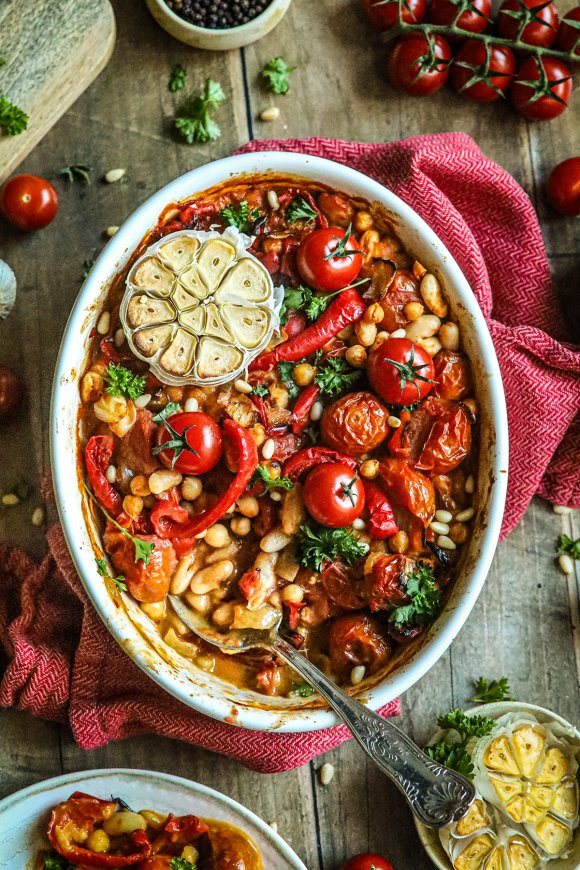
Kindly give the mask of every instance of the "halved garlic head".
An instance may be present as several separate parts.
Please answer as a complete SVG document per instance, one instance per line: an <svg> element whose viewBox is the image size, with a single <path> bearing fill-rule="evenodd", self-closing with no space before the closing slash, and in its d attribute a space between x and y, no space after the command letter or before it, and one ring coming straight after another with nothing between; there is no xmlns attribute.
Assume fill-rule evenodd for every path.
<svg viewBox="0 0 580 870"><path fill-rule="evenodd" d="M229 227L224 233L185 231L168 235L152 246L139 258L130 270L120 312L121 321L130 346L136 355L149 363L153 372L162 382L175 385L190 383L214 385L236 378L266 346L273 331L279 326L278 303L270 275L263 265L246 250L251 240Z"/></svg>

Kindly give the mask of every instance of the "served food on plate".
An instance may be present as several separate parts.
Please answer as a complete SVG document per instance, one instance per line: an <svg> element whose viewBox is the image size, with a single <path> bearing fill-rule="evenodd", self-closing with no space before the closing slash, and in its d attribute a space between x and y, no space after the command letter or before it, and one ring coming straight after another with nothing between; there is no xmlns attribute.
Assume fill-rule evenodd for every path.
<svg viewBox="0 0 580 870"><path fill-rule="evenodd" d="M181 203L170 203L112 286L96 323L87 367L81 379L81 456L90 509L102 520L104 558L97 568L120 605L126 592L155 625L165 642L184 658L234 684L269 695L307 696L313 692L269 653L222 654L193 636L167 603L168 592L177 595L221 630L281 626L294 644L340 683L353 684L392 666L397 649L419 637L439 613L453 581L462 546L469 540L477 469L477 407L470 364L440 282L404 249L386 212L377 205L311 181L273 176L231 180Z"/></svg>
<svg viewBox="0 0 580 870"><path fill-rule="evenodd" d="M50 847L38 855L37 870L64 870L89 867L116 868L133 867L137 870L262 870L262 861L257 847L249 835L237 827L226 822L200 818L194 815L177 816L154 809L133 810L120 798L103 799L75 791L70 797L53 808L47 830L47 837Z"/></svg>

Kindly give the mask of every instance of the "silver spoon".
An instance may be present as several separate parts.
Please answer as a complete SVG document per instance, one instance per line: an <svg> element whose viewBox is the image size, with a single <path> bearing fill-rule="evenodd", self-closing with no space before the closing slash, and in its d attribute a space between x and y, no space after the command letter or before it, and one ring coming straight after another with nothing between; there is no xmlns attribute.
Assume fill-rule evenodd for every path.
<svg viewBox="0 0 580 870"><path fill-rule="evenodd" d="M375 764L394 782L403 794L416 817L426 825L438 828L464 816L475 797L474 785L460 774L434 761L421 751L411 739L392 723L371 711L339 687L303 655L278 634L281 619L269 630L248 629L220 632L213 628L204 617L192 610L175 595L168 595L169 601L179 617L200 638L230 654L256 648L271 650L282 658L325 698Z"/></svg>

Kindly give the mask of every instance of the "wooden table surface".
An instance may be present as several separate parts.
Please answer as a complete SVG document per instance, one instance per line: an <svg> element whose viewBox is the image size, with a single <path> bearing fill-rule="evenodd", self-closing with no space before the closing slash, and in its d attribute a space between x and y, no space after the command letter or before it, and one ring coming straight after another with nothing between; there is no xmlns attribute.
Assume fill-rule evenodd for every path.
<svg viewBox="0 0 580 870"><path fill-rule="evenodd" d="M264 40L244 50L215 54L193 50L173 40L152 21L142 0L113 0L118 27L117 45L108 67L24 162L20 170L50 177L60 166L83 162L95 168L93 185L58 186L62 195L58 219L45 231L25 237L0 225L0 250L18 275L19 295L15 311L0 327L0 361L19 371L28 386L28 403L23 418L1 429L0 490L17 471L35 483L36 492L27 503L0 512L0 539L20 545L37 557L45 551L43 531L30 525L31 510L39 503L38 481L48 470L48 419L52 373L64 325L81 283L82 265L103 247L105 227L119 224L149 195L185 170L226 155L252 137L315 135L367 141L389 141L422 133L461 130L473 136L486 154L510 171L527 191L538 209L562 305L571 311L579 261L573 255L580 221L558 219L545 208L541 186L551 166L578 151L580 99L577 95L571 109L551 124L533 125L520 120L507 105L478 106L461 101L448 91L419 102L396 93L384 82L385 49L361 17L356 0L295 0L285 20ZM422 870L431 866L420 845L409 813L396 791L351 742L297 771L268 776L252 773L231 760L173 741L145 735L90 752L79 750L67 729L12 711L0 711L0 796L61 772L112 766L151 768L176 773L217 788L274 823L311 870L334 868L350 854L371 849L388 855L398 870ZM515 531L499 547L487 583L468 621L448 653L403 699L404 712L399 723L419 742L427 737L438 713L467 702L473 677L508 675L516 697L551 708L574 722L580 721L578 577L565 577L555 566L555 542L560 532L580 535L578 515L557 516L546 503L536 499ZM174 107L182 98L166 89L170 70L177 61L187 67L189 87L198 90L208 75L221 82L228 101L218 110L222 137L204 147L179 144L171 130ZM266 95L258 80L264 61L280 54L297 67L288 97ZM316 772L323 760L334 763L337 772L329 786L322 787ZM109 186L97 179L116 166L127 169L123 182ZM260 111L274 103L282 110L278 122L261 123Z"/></svg>

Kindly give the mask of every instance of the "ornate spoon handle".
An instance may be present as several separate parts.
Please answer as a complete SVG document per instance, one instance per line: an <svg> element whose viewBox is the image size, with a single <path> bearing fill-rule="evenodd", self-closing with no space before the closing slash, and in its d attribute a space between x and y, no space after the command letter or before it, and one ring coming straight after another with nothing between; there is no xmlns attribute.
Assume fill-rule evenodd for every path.
<svg viewBox="0 0 580 870"><path fill-rule="evenodd" d="M394 782L403 794L416 817L426 825L438 828L465 815L475 796L475 791L471 782L458 773L434 761L422 752L410 738L394 725L366 708L331 681L314 665L281 637L277 637L272 647L326 699L376 765Z"/></svg>

